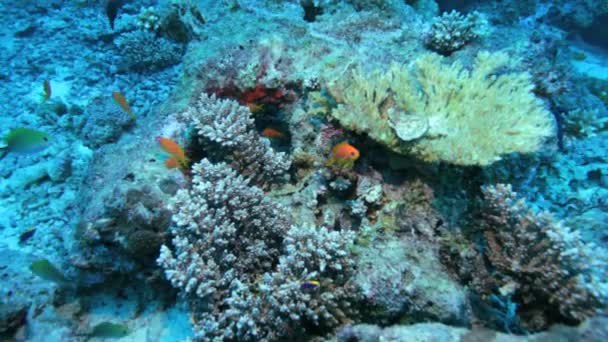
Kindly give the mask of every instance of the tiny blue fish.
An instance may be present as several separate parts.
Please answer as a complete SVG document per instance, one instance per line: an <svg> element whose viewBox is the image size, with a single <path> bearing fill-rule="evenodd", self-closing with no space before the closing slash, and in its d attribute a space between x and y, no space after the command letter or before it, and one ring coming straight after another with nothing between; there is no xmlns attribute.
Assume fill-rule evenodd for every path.
<svg viewBox="0 0 608 342"><path fill-rule="evenodd" d="M309 290L316 289L320 287L320 282L315 280L308 280L310 281L303 282L301 285L301 289L305 289Z"/></svg>

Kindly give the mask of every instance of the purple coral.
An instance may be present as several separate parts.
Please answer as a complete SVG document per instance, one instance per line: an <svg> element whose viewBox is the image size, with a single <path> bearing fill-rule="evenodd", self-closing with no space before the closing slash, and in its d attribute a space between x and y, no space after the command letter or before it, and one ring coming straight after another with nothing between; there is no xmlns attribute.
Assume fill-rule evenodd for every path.
<svg viewBox="0 0 608 342"><path fill-rule="evenodd" d="M257 184L283 176L290 167L291 163L288 157L283 152L276 152L272 149L268 140L260 137L255 130L254 121L248 108L240 105L236 101L219 99L215 96L202 93L196 103L188 109L185 115L194 123L198 133L203 139L216 144L228 153L224 153L232 167Z"/></svg>

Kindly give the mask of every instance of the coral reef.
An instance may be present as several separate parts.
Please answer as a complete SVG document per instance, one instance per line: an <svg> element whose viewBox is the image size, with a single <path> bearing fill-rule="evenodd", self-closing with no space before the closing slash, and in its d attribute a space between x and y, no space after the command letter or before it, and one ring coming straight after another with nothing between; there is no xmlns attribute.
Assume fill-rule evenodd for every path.
<svg viewBox="0 0 608 342"><path fill-rule="evenodd" d="M437 323L422 323L411 325L397 325L383 328L378 326L368 324L348 325L338 333L337 340L341 342L354 341L395 341L404 342L413 340L422 342L443 341L498 341L531 342L571 340L580 340L601 341L608 337L608 332L606 328L608 321L605 317L599 317L587 321L577 327L557 326L546 332L524 336L500 333L487 329L476 327L469 329L449 326Z"/></svg>
<svg viewBox="0 0 608 342"><path fill-rule="evenodd" d="M120 56L120 67L140 72L153 72L180 63L183 52L183 46L162 37L157 37L155 33L144 30L137 30L121 34L115 41L115 46Z"/></svg>
<svg viewBox="0 0 608 342"><path fill-rule="evenodd" d="M260 341L307 340L607 340L605 315L608 233L607 87L608 67L600 47L607 46L605 0L504 0L500 1L442 0L139 0L98 1L0 1L1 94L0 132L22 127L42 131L50 138L42 151L26 154L0 148L0 270L0 340L33 341L75 341L103 338L97 328L107 322L119 327L124 340L182 341L187 339ZM332 167L333 147L344 140L357 149L359 157L351 168ZM165 163L172 149L154 139L167 138L183 148L189 163ZM60 269L52 278L34 272L31 262L43 257ZM112 101L111 92L121 90L135 113L133 119ZM551 325L577 323L589 319L576 329Z"/></svg>
<svg viewBox="0 0 608 342"><path fill-rule="evenodd" d="M261 138L255 130L252 115L248 108L240 105L235 101L219 99L215 96L202 93L195 103L183 115L194 124L198 137L202 140L201 144L204 146L208 143L217 145L221 150L218 154L243 176L252 179L254 183L259 184L278 179L285 175L290 166L290 160L284 152L276 152L272 149L268 140Z"/></svg>
<svg viewBox="0 0 608 342"><path fill-rule="evenodd" d="M116 142L125 130L133 126L134 122L132 118L113 101L111 97L100 97L93 99L84 112L85 121L81 131L81 134L86 144L92 147L98 147L105 144Z"/></svg>
<svg viewBox="0 0 608 342"><path fill-rule="evenodd" d="M413 72L407 65L393 64L388 72L376 71L368 75L360 69L355 70L349 79L330 89L340 105L330 113L346 128L363 133L399 153L414 155L427 161L441 161L461 165L487 165L499 160L501 155L514 152L527 153L537 151L544 139L552 134L553 126L551 116L531 92L532 86L529 76L525 73L503 73L498 76L492 76L497 70L510 66L514 61L503 53L482 53L477 54L472 71L466 71L457 61L451 65L444 65L440 57L432 54L424 55L416 61Z"/></svg>
<svg viewBox="0 0 608 342"><path fill-rule="evenodd" d="M201 37L203 33L203 24L205 24L205 19L198 2L191 0L166 0L161 3L159 12L161 12L160 26L159 30L167 37L177 42L186 43L190 41Z"/></svg>
<svg viewBox="0 0 608 342"><path fill-rule="evenodd" d="M538 213L528 208L524 200L518 198L516 193L507 185L500 184L483 188L484 199L481 217L478 227L484 238L484 247L475 254L468 254L468 258L475 258L470 286L479 293L487 295L495 293L512 298L519 306L517 313L525 327L531 330L540 330L561 317L571 321L579 322L605 310L608 293L608 285L604 279L606 254L592 245L585 245L577 231L572 230L555 220L547 213Z"/></svg>
<svg viewBox="0 0 608 342"><path fill-rule="evenodd" d="M154 7L149 7L141 10L141 11L137 19L137 27L141 30L156 32L160 29L160 14L156 11Z"/></svg>
<svg viewBox="0 0 608 342"><path fill-rule="evenodd" d="M225 164L213 164L205 159L193 166L192 190L180 190L169 207L174 211L173 242L174 250L166 246L162 247L158 263L164 268L168 279L188 297L194 309L193 313L199 337L205 339L274 340L281 337L294 336L308 325L333 328L348 317L344 313L350 306L349 300L356 294L346 286L353 266L347 250L354 237L348 233L330 232L323 228L307 227L301 228L291 227L285 209L267 198L260 189L249 185L248 181ZM319 278L322 284L320 290L307 293L301 289L302 282Z"/></svg>
<svg viewBox="0 0 608 342"><path fill-rule="evenodd" d="M481 13L474 11L469 13L465 16L455 10L450 12L446 12L441 16L435 19L430 29L424 33L423 39L425 44L431 49L443 55L449 55L462 48L469 43L479 38L484 35L488 25Z"/></svg>
<svg viewBox="0 0 608 342"><path fill-rule="evenodd" d="M378 241L367 247L361 248L357 260L358 268L353 280L361 290L366 301L367 306L366 316L368 321L372 320L384 323L407 319L414 321L431 320L454 324L463 324L469 319L466 307L466 297L463 288L449 278L442 268L437 255L429 243L421 240L388 238L384 241Z"/></svg>

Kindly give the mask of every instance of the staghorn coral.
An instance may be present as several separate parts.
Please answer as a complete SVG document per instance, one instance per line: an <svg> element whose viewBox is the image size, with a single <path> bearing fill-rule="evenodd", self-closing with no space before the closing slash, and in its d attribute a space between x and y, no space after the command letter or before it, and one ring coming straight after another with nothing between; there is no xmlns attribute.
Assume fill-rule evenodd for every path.
<svg viewBox="0 0 608 342"><path fill-rule="evenodd" d="M501 155L514 152L529 153L538 150L544 139L553 134L553 124L551 116L531 91L533 86L527 73L503 72L497 75L498 71L510 66L514 62L507 54L482 52L477 55L471 71L456 62L451 65L443 65L441 57L435 54L426 54L419 58L411 69L406 65L393 64L387 72L377 70L369 74L364 73L360 68L355 70L349 79L331 87L330 91L340 105L330 113L346 128L365 134L400 154L411 154L427 161L442 161L459 165L487 165L499 160Z"/></svg>
<svg viewBox="0 0 608 342"><path fill-rule="evenodd" d="M214 164L205 159L193 166L192 190L180 190L169 207L174 211L173 250L163 245L158 261L173 286L179 288L192 305L198 338L205 340L218 340L269 341L303 332L307 326L330 329L345 321L351 312L349 300L355 296L348 282L353 271L353 262L348 249L354 238L352 233L333 232L309 226L302 228L290 227L285 209L265 197L261 189L249 186L248 181L225 164ZM323 285L316 291L307 292L301 290L302 281L319 279Z"/></svg>
<svg viewBox="0 0 608 342"><path fill-rule="evenodd" d="M473 11L465 16L454 10L451 12L446 12L441 16L436 18L431 27L428 31L424 33L423 40L425 44L431 49L443 55L449 55L462 48L467 44L482 36L487 28L487 22L479 12Z"/></svg>
<svg viewBox="0 0 608 342"><path fill-rule="evenodd" d="M608 285L605 281L605 275L608 270L605 255L582 242L578 233L555 221L549 213L536 213L528 208L524 200L518 199L516 194L509 185L499 184L495 186L487 186L482 189L485 198L483 216L480 226L483 232L487 246L484 253L488 264L488 276L492 278L489 283L503 295L512 295L521 305L519 313L525 316L528 325L542 322L546 324L549 317L556 313L569 320L581 321L605 309L608 302ZM531 326L533 330L540 326Z"/></svg>
<svg viewBox="0 0 608 342"><path fill-rule="evenodd" d="M227 159L231 166L244 176L251 179L259 185L264 181L276 179L284 175L290 167L290 161L284 152L276 152L272 149L268 140L260 137L255 130L254 121L248 108L240 105L236 101L219 99L215 96L202 93L196 103L187 110L184 114L195 126L200 139L205 143L213 143L219 146L222 151L220 153Z"/></svg>

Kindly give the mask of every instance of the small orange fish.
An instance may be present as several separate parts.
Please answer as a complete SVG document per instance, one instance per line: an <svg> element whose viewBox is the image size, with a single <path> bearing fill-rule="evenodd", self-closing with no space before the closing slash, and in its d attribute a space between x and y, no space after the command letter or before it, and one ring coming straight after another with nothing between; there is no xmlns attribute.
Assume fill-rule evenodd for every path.
<svg viewBox="0 0 608 342"><path fill-rule="evenodd" d="M283 133L273 128L269 127L266 127L261 133L262 136L272 139L282 138L284 135Z"/></svg>
<svg viewBox="0 0 608 342"><path fill-rule="evenodd" d="M179 163L175 157L171 157L165 160L165 166L170 169L177 168L180 166Z"/></svg>
<svg viewBox="0 0 608 342"><path fill-rule="evenodd" d="M43 88L44 92L43 97L43 102L45 102L50 99L52 93L51 88L50 81L48 80L44 80L43 83Z"/></svg>
<svg viewBox="0 0 608 342"><path fill-rule="evenodd" d="M265 86L261 85L257 85L255 88L245 91L242 98L245 103L250 103L261 99L267 96L268 96L267 89Z"/></svg>
<svg viewBox="0 0 608 342"><path fill-rule="evenodd" d="M247 103L246 105L253 114L256 114L264 110L264 105L262 104L251 103Z"/></svg>
<svg viewBox="0 0 608 342"><path fill-rule="evenodd" d="M344 142L339 143L332 148L331 155L330 159L326 162L326 166L337 166L341 168L353 168L355 161L360 157L360 151L346 141L342 141Z"/></svg>
<svg viewBox="0 0 608 342"><path fill-rule="evenodd" d="M157 137L157 141L160 145L162 149L173 156L173 158L169 158L165 163L166 166L170 168L175 168L169 166L174 164L172 163L176 163L182 167L187 167L188 160L183 149L174 141L168 138L162 137ZM170 159L174 159L174 161L170 161Z"/></svg>
<svg viewBox="0 0 608 342"><path fill-rule="evenodd" d="M126 99L122 93L115 91L111 93L116 103L134 120L136 119L136 118L131 108Z"/></svg>

